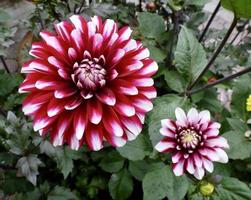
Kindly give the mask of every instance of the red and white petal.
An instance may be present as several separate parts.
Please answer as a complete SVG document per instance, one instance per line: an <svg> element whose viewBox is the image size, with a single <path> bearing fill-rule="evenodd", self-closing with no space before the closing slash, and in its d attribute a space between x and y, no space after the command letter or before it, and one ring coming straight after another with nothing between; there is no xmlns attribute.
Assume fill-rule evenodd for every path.
<svg viewBox="0 0 251 200"><path fill-rule="evenodd" d="M213 161L217 161L219 160L219 156L215 150L211 149L205 147L205 148L200 149L198 150L200 154L208 158Z"/></svg>
<svg viewBox="0 0 251 200"><path fill-rule="evenodd" d="M179 151L175 153L172 157L172 162L175 163L179 162L179 161L183 156L183 154Z"/></svg>
<svg viewBox="0 0 251 200"><path fill-rule="evenodd" d="M158 66L156 62L151 59L147 59L143 61L144 65L144 67L135 74L142 76L146 76L148 77L153 75L157 72L158 68Z"/></svg>
<svg viewBox="0 0 251 200"><path fill-rule="evenodd" d="M210 147L216 147L229 148L229 147L228 143L226 139L220 136L213 138L208 138L206 141L206 145Z"/></svg>
<svg viewBox="0 0 251 200"><path fill-rule="evenodd" d="M170 141L162 140L155 146L155 149L159 152L166 152L172 150L176 146L174 142Z"/></svg>
<svg viewBox="0 0 251 200"><path fill-rule="evenodd" d="M48 104L47 109L47 115L50 117L56 116L57 115L64 111L64 106L66 103L66 101L65 100L61 100L61 101L54 98L51 98L51 99Z"/></svg>
<svg viewBox="0 0 251 200"><path fill-rule="evenodd" d="M123 132L124 133L122 125L119 119L113 109L109 107L108 106L105 110L104 108L104 113L106 114L106 118L105 116L102 121L104 126L108 133L109 133L115 136L119 137L123 136Z"/></svg>
<svg viewBox="0 0 251 200"><path fill-rule="evenodd" d="M86 22L82 16L78 15L74 15L70 17L71 22L72 22L77 30L79 30L84 33L86 30L87 26Z"/></svg>
<svg viewBox="0 0 251 200"><path fill-rule="evenodd" d="M220 123L216 122L212 122L210 123L208 128L213 129L220 129L221 125Z"/></svg>
<svg viewBox="0 0 251 200"><path fill-rule="evenodd" d="M129 39L131 35L132 31L130 27L124 27L120 29L118 33L119 35L119 41L124 41Z"/></svg>
<svg viewBox="0 0 251 200"><path fill-rule="evenodd" d="M127 117L130 117L135 115L135 109L130 100L125 96L121 94L121 95L118 96L118 100L114 107L115 110L120 114Z"/></svg>
<svg viewBox="0 0 251 200"><path fill-rule="evenodd" d="M91 100L87 103L87 114L90 121L91 122L94 124L99 124L102 118L103 111L101 103L98 101L93 99Z"/></svg>
<svg viewBox="0 0 251 200"><path fill-rule="evenodd" d="M69 86L70 87L57 89L54 91L54 94L55 98L60 99L61 99L71 96L77 92L78 91L74 88Z"/></svg>
<svg viewBox="0 0 251 200"><path fill-rule="evenodd" d="M131 99L133 106L136 106L134 107L138 110L137 111L145 113L146 112L148 112L152 110L153 109L153 105L151 101L149 99L142 95L138 95L138 96L131 97Z"/></svg>
<svg viewBox="0 0 251 200"><path fill-rule="evenodd" d="M200 180L204 177L205 171L202 167L198 167L195 169L194 176L199 180Z"/></svg>
<svg viewBox="0 0 251 200"><path fill-rule="evenodd" d="M86 114L86 110L84 106L81 106L81 107L77 109L74 113L73 122L74 134L75 134L77 139L80 140L81 140L84 134L87 123Z"/></svg>
<svg viewBox="0 0 251 200"><path fill-rule="evenodd" d="M219 129L213 129L209 128L211 129L206 129L204 132L205 135L207 135L207 137L215 137L219 135Z"/></svg>
<svg viewBox="0 0 251 200"><path fill-rule="evenodd" d="M199 153L195 153L192 155L193 161L194 159L194 163L197 167L201 168L199 167L202 167L202 159L200 155L197 154Z"/></svg>
<svg viewBox="0 0 251 200"><path fill-rule="evenodd" d="M187 117L189 124L194 125L196 125L198 122L200 118L199 117L198 111L194 108L191 108L188 112Z"/></svg>
<svg viewBox="0 0 251 200"><path fill-rule="evenodd" d="M117 90L116 91L125 95L137 95L139 92L137 88L138 87L136 87L130 82L122 80L116 80L115 82L115 86Z"/></svg>
<svg viewBox="0 0 251 200"><path fill-rule="evenodd" d="M212 173L214 169L213 163L209 160L205 158L201 159L203 160L203 166L208 172Z"/></svg>
<svg viewBox="0 0 251 200"><path fill-rule="evenodd" d="M64 21L59 23L58 22L55 26L55 29L57 33L64 41L68 42L72 41L71 40L70 34L74 27L73 26L71 23Z"/></svg>
<svg viewBox="0 0 251 200"><path fill-rule="evenodd" d="M130 131L134 134L137 135L142 131L142 126L141 122L137 116L135 115L131 117L126 117L120 116L121 121L124 126Z"/></svg>
<svg viewBox="0 0 251 200"><path fill-rule="evenodd" d="M150 99L153 99L157 97L157 93L156 89L152 86L150 87L138 87L139 91L139 93L144 95L145 96Z"/></svg>
<svg viewBox="0 0 251 200"><path fill-rule="evenodd" d="M49 101L52 96L52 94L50 93L43 93L37 92L39 93L32 93L28 95L25 99L22 104L22 110L26 116L27 115L28 115L36 113L42 106L43 105Z"/></svg>
<svg viewBox="0 0 251 200"><path fill-rule="evenodd" d="M107 105L114 106L116 102L116 97L113 91L110 89L106 87L104 88L102 88L102 90L96 93L96 97L103 103Z"/></svg>
<svg viewBox="0 0 251 200"><path fill-rule="evenodd" d="M33 127L34 131L37 131L46 127L53 123L55 121L56 117L49 117L47 114L46 107L41 107L41 108L36 114L34 118Z"/></svg>
<svg viewBox="0 0 251 200"><path fill-rule="evenodd" d="M161 123L162 127L164 127L171 130L175 132L176 130L176 125L174 121L170 119L164 119L160 121L162 122Z"/></svg>
<svg viewBox="0 0 251 200"><path fill-rule="evenodd" d="M200 123L206 123L210 121L210 112L207 110L203 110L205 111L202 111L199 113Z"/></svg>
<svg viewBox="0 0 251 200"><path fill-rule="evenodd" d="M178 107L177 109L176 107L175 113L177 121L176 120L177 125L185 127L189 124L188 123L187 117L184 111L182 110L184 109L182 109Z"/></svg>
<svg viewBox="0 0 251 200"><path fill-rule="evenodd" d="M187 171L191 174L194 174L195 170L195 166L193 162L193 159L189 157L189 158L186 159L185 167Z"/></svg>
<svg viewBox="0 0 251 200"><path fill-rule="evenodd" d="M104 23L103 30L102 34L105 39L111 36L112 33L113 35L114 31L118 30L117 29L116 24L113 20L109 19L107 19Z"/></svg>
<svg viewBox="0 0 251 200"><path fill-rule="evenodd" d="M223 163L227 163L228 161L228 157L225 151L220 148L216 148L213 150L215 150L218 156L218 158L217 162Z"/></svg>
<svg viewBox="0 0 251 200"><path fill-rule="evenodd" d="M101 128L99 127L101 126L96 126L89 124L88 125L85 135L85 140L88 145L91 149L95 151L99 151L103 146L103 133Z"/></svg>
<svg viewBox="0 0 251 200"><path fill-rule="evenodd" d="M65 104L64 108L67 110L73 110L77 108L79 105L80 107L80 105L83 101L83 99L81 97L77 96L78 97L73 97Z"/></svg>
<svg viewBox="0 0 251 200"><path fill-rule="evenodd" d="M185 160L181 160L177 163L173 164L173 171L176 176L181 176L184 172L184 166Z"/></svg>
<svg viewBox="0 0 251 200"><path fill-rule="evenodd" d="M154 82L152 78L137 78L132 80L131 79L132 84L136 86L137 87L149 87L154 85Z"/></svg>
<svg viewBox="0 0 251 200"><path fill-rule="evenodd" d="M165 127L163 127L160 129L160 133L164 136L168 137L173 138L175 137L175 133L169 129Z"/></svg>

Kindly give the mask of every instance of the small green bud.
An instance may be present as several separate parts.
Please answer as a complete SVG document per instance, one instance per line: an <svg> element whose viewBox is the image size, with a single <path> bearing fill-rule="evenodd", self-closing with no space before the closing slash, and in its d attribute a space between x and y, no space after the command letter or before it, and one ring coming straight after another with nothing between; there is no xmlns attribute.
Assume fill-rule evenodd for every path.
<svg viewBox="0 0 251 200"><path fill-rule="evenodd" d="M202 181L199 187L199 189L200 193L204 196L209 196L214 192L215 186L211 183L206 181Z"/></svg>

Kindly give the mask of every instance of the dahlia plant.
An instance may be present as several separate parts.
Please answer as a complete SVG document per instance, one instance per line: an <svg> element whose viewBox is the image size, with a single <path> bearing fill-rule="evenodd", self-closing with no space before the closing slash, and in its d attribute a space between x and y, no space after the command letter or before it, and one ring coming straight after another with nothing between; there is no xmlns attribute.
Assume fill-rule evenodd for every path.
<svg viewBox="0 0 251 200"><path fill-rule="evenodd" d="M55 146L68 143L72 149L78 149L85 142L92 150L99 151L103 146L103 140L108 141L111 145L119 147L125 145L127 140L134 140L141 131L144 121L145 113L152 109L151 99L156 98L156 91L153 86L154 82L151 76L156 73L158 67L156 62L149 58L149 50L143 46L140 42L131 38L131 34L132 30L128 27L123 27L119 29L117 24L113 20L108 19L103 22L101 17L95 16L88 22L81 16L75 15L70 17L70 21L64 21L55 25L56 34L46 31L42 31L40 35L44 41L33 43L30 53L35 58L25 63L20 72L27 74L26 78L19 88L19 93L29 93L23 103L23 112L33 118L34 131L39 131L40 135L50 134L51 140Z"/></svg>
<svg viewBox="0 0 251 200"><path fill-rule="evenodd" d="M186 171L194 175L198 179L202 179L205 173L205 169L212 174L213 170L213 161L224 163L228 163L228 157L226 153L223 149L229 147L227 140L219 135L220 124L216 122L211 121L209 111L205 110L198 113L198 112L195 108L191 108L186 115L184 111L180 108L176 108L175 113L176 117L176 121L169 119L165 119L161 120L162 127L159 132L165 137L155 146L156 150L160 152L171 152L172 154L173 171L176 176L180 176Z"/></svg>
<svg viewBox="0 0 251 200"><path fill-rule="evenodd" d="M107 199L120 200L250 200L251 150L251 79L250 30L251 7L250 0L195 0L139 1L138 4L130 0L103 1L75 0L14 0L3 3L8 0L2 0L0 4L0 48L0 61L5 69L0 68L0 199L27 200L93 200ZM19 22L16 36L7 31L17 24L16 16L27 11L27 18ZM233 18L223 19L218 11L225 8L232 11ZM8 13L10 2L16 2L13 12ZM215 8L210 15L207 11L213 4ZM9 49L15 39L18 44ZM28 31L21 40L23 31ZM15 65L23 67L14 69Z"/></svg>

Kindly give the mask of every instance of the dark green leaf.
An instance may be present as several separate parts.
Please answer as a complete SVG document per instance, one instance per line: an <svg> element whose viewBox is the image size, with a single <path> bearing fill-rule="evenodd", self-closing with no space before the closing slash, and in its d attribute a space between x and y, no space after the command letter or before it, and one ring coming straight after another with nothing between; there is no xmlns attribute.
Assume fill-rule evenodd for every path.
<svg viewBox="0 0 251 200"><path fill-rule="evenodd" d="M176 65L178 70L183 73L187 76L189 81L191 81L195 79L201 72L204 68L207 63L206 54L202 46L197 40L193 34L190 30L183 26L179 34L177 46L175 53L175 57Z"/></svg>
<svg viewBox="0 0 251 200"><path fill-rule="evenodd" d="M38 170L38 166L42 164L42 163L37 157L37 155L28 155L30 156L20 158L17 163L16 166L23 175L34 185L36 185L37 175L39 174Z"/></svg>
<svg viewBox="0 0 251 200"><path fill-rule="evenodd" d="M139 26L141 34L147 38L152 38L158 40L161 36L165 31L165 24L164 20L160 15L153 13L146 12L142 12L138 14L138 16Z"/></svg>
<svg viewBox="0 0 251 200"><path fill-rule="evenodd" d="M244 132L238 131L231 131L224 134L223 135L228 141L230 148L231 149L227 150L227 155L228 153L229 158L234 159L243 159L247 158L251 156L251 142L246 136L245 138Z"/></svg>
<svg viewBox="0 0 251 200"><path fill-rule="evenodd" d="M145 176L143 180L143 182L144 200L160 200L166 197L173 200L182 200L184 197L188 189L188 182L186 177L184 176L179 177L175 177L173 173L169 167L163 167L165 168L160 168L153 171L148 172Z"/></svg>
<svg viewBox="0 0 251 200"><path fill-rule="evenodd" d="M167 69L164 73L164 78L168 86L173 90L180 93L185 91L186 82L185 80L178 72L174 71L167 71Z"/></svg>
<svg viewBox="0 0 251 200"><path fill-rule="evenodd" d="M241 119L227 118L227 120L229 124L233 130L238 131L245 133L248 129L248 128L247 124L240 120Z"/></svg>
<svg viewBox="0 0 251 200"><path fill-rule="evenodd" d="M251 200L251 191L249 187L244 183L235 178L228 177L224 177L221 182L221 183L216 189L218 196L223 200Z"/></svg>
<svg viewBox="0 0 251 200"><path fill-rule="evenodd" d="M129 170L133 177L140 181L142 181L143 178L147 172L158 169L158 168L162 168L164 167L164 163L160 162L157 162L153 160L140 160L138 161L130 161L129 164Z"/></svg>
<svg viewBox="0 0 251 200"><path fill-rule="evenodd" d="M54 190L50 192L48 196L48 200L74 200L78 199L75 194L68 189L58 186L57 186L53 189Z"/></svg>
<svg viewBox="0 0 251 200"><path fill-rule="evenodd" d="M251 18L251 4L250 0L221 0L221 3L223 7L230 10L234 12L234 13L237 17L246 18Z"/></svg>
<svg viewBox="0 0 251 200"><path fill-rule="evenodd" d="M125 146L117 148L118 152L124 157L130 160L141 160L152 151L151 145L149 143L147 136L145 136L142 132L135 140L127 142L127 143Z"/></svg>
<svg viewBox="0 0 251 200"><path fill-rule="evenodd" d="M113 173L113 172L117 172L122 169L122 168L124 164L124 158L121 157L118 152L114 151L110 152L101 160L101 161L99 165L102 169L108 172Z"/></svg>
<svg viewBox="0 0 251 200"><path fill-rule="evenodd" d="M111 195L114 200L124 200L128 198L131 194L133 190L133 183L132 179L130 175L126 169L124 169L119 172L114 174L113 173L109 181L108 187Z"/></svg>

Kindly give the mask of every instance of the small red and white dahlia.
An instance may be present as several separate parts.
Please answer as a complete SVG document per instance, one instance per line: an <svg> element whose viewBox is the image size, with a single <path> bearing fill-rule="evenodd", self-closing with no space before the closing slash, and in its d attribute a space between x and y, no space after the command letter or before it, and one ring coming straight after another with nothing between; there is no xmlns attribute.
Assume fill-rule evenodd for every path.
<svg viewBox="0 0 251 200"><path fill-rule="evenodd" d="M35 59L28 61L22 68L22 73L28 74L19 89L19 93L30 93L23 102L23 112L34 119L34 130L43 135L50 132L51 139L54 145L61 145L64 143L68 143L72 149L78 149L84 142L93 150L100 150L103 146L103 140L107 141L114 146L123 146L127 140L131 140L135 139L142 129L145 113L152 109L151 99L156 98L156 91L153 85L154 83L151 77L158 69L156 62L149 58L149 53L148 49L143 47L141 43L131 38L131 34L132 30L128 27L124 27L119 29L117 24L112 20L108 19L103 22L100 17L95 16L88 22L80 16L75 15L70 17L70 21L64 21L55 25L56 34L45 31L40 33L43 41L33 43L30 53Z"/></svg>
<svg viewBox="0 0 251 200"><path fill-rule="evenodd" d="M213 170L213 161L224 163L228 163L228 157L223 148L230 148L226 139L218 135L219 133L220 124L216 122L212 122L210 118L210 112L206 110L199 112L194 108L191 108L186 115L184 111L180 108L176 108L175 113L176 117L176 121L169 119L164 119L161 121L162 127L159 132L165 137L154 147L160 152L171 152L172 156L173 170L176 176L180 176L186 171L194 175L198 179L202 179L205 173L205 168L210 174Z"/></svg>

